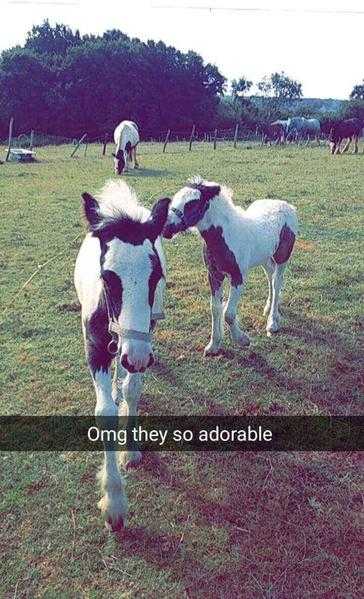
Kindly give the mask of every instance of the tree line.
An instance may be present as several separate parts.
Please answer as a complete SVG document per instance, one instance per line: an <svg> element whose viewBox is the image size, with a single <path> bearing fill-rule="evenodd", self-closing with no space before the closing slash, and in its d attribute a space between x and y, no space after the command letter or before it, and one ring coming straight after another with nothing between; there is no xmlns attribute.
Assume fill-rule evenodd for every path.
<svg viewBox="0 0 364 599"><path fill-rule="evenodd" d="M240 121L246 123L284 116L288 100L302 97L302 85L281 73L275 73L258 83L258 88L267 101L264 106L258 106L246 95L253 83L243 77L232 82L231 94L226 95L226 79L213 64L205 64L201 56L192 51L184 53L161 42L147 41L131 38L119 30L106 31L103 35L80 35L79 31L73 31L66 25L58 24L52 27L47 20L40 25L34 26L27 36L25 44L3 51L0 57L0 137L6 137L9 118L14 115L17 134L33 129L39 132L68 137L76 137L87 131L90 137L99 137L112 132L116 124L125 118L137 121L143 133L143 137L153 136L170 128L175 132L186 132L194 123L199 130L210 130L214 127L228 127ZM364 98L363 84L353 89L353 103L362 103Z"/></svg>

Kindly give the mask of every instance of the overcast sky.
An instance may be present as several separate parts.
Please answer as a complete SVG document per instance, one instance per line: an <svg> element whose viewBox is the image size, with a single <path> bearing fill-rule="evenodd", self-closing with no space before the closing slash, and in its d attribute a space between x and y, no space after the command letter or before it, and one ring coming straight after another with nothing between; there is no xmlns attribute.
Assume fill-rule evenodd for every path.
<svg viewBox="0 0 364 599"><path fill-rule="evenodd" d="M364 76L363 42L364 32L364 0L125 0L1 0L0 50L24 43L27 30L49 17L50 23L60 22L79 29L81 33L101 33L107 29L118 28L132 37L159 40L185 51L192 49L201 54L205 61L214 63L228 79L238 78L243 75L256 82L269 73L283 70L291 77L303 82L303 92L306 97L347 98L354 84L360 83ZM211 11L192 8L205 6L215 8ZM218 10L225 7L254 10Z"/></svg>

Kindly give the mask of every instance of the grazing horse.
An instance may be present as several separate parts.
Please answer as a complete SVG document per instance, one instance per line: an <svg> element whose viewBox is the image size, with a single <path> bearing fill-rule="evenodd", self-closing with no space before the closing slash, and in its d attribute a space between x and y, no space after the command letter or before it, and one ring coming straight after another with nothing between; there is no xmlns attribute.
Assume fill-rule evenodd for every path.
<svg viewBox="0 0 364 599"><path fill-rule="evenodd" d="M281 142L284 137L284 129L280 123L270 123L272 124L259 123L256 128L256 133L261 135L261 140L262 144L269 144L273 143L277 144Z"/></svg>
<svg viewBox="0 0 364 599"><path fill-rule="evenodd" d="M254 202L245 210L234 205L231 191L215 183L205 181L200 178L195 178L175 194L170 205L167 221L163 231L163 236L169 238L191 227L196 227L204 240L204 261L207 268L211 294L212 329L210 343L205 347L204 355L215 355L220 351L224 335L223 317L229 328L232 340L241 346L248 346L250 341L247 335L240 327L237 317L237 306L245 286L248 272L251 268L261 265L265 271L269 284L269 293L264 312L268 317L266 330L269 337L280 328L280 317L278 305L284 272L292 252L298 228L296 209L286 202L278 200L259 200ZM228 300L223 310L223 283L226 276L230 278L230 290Z"/></svg>
<svg viewBox="0 0 364 599"><path fill-rule="evenodd" d="M280 132L280 137L277 143L279 143L284 144L287 139L288 127L288 120L277 120L273 122L269 125L272 127L278 128Z"/></svg>
<svg viewBox="0 0 364 599"><path fill-rule="evenodd" d="M351 141L354 140L354 153L358 153L358 142L363 126L363 120L356 118L351 118L353 119L342 120L333 124L330 132L329 139L331 151L331 154L338 154L346 152L349 148ZM340 146L343 139L348 139L341 153Z"/></svg>
<svg viewBox="0 0 364 599"><path fill-rule="evenodd" d="M151 340L151 332L157 319L163 317L163 295L165 284L165 264L160 236L167 216L170 200L166 198L158 200L150 211L139 205L136 196L125 183L109 181L96 199L87 193L82 194L84 211L89 230L80 248L75 267L75 285L82 310L82 326L86 355L96 394L95 418L108 417L116 419L118 415L118 383L122 382L122 409L119 415L136 416L142 387L142 374L154 361ZM103 496L99 504L107 525L113 530L119 530L125 523L127 508L124 480L119 471L115 442L104 445L104 463L99 475ZM138 462L141 456L139 452L124 451L121 456L126 468ZM116 363L113 384L111 369L114 358Z"/></svg>
<svg viewBox="0 0 364 599"><path fill-rule="evenodd" d="M287 120L287 139L292 141L293 140L297 141L315 139L319 142L319 138L321 129L320 121L314 118L296 117L292 117Z"/></svg>
<svg viewBox="0 0 364 599"><path fill-rule="evenodd" d="M114 166L115 174L121 174L128 170L128 164L132 168L139 168L139 164L136 155L136 148L140 140L138 128L134 122L126 120L120 123L116 128L114 132L114 141L116 145L116 151L112 154L114 158Z"/></svg>

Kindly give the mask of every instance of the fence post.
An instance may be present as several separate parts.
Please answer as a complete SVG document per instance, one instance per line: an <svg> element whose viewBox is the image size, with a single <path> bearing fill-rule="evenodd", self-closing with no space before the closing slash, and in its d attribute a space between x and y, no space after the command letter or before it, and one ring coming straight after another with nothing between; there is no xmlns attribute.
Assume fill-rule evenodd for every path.
<svg viewBox="0 0 364 599"><path fill-rule="evenodd" d="M9 124L8 146L5 162L6 161L8 161L10 154L12 138L13 129L14 117L11 117Z"/></svg>
<svg viewBox="0 0 364 599"><path fill-rule="evenodd" d="M214 150L216 150L217 134L217 127L214 132L213 147Z"/></svg>
<svg viewBox="0 0 364 599"><path fill-rule="evenodd" d="M108 139L108 135L109 134L105 133L104 138L102 150L102 156L105 156L106 150Z"/></svg>
<svg viewBox="0 0 364 599"><path fill-rule="evenodd" d="M163 153L165 153L166 147L169 141L171 131L172 130L168 129L164 143L163 149Z"/></svg>
<svg viewBox="0 0 364 599"><path fill-rule="evenodd" d="M239 125L237 122L235 129L234 136L234 148L236 148L237 144L238 135Z"/></svg>
<svg viewBox="0 0 364 599"><path fill-rule="evenodd" d="M190 152L192 148L192 144L194 136L195 130L195 124L193 124L193 125L190 137L189 144L189 150Z"/></svg>
<svg viewBox="0 0 364 599"><path fill-rule="evenodd" d="M32 128L30 135L30 145L29 149L31 150L33 149L34 139L34 131Z"/></svg>
<svg viewBox="0 0 364 599"><path fill-rule="evenodd" d="M87 133L84 133L82 137L80 138L71 154L71 157L73 157L78 149L79 147L85 139L87 137Z"/></svg>

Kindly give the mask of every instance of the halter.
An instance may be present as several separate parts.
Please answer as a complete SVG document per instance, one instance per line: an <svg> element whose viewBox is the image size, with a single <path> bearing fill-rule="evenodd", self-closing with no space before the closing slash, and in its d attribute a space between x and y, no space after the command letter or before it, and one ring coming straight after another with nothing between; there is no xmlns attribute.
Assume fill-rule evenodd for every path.
<svg viewBox="0 0 364 599"><path fill-rule="evenodd" d="M113 338L108 344L107 348L110 354L115 355L119 352L122 339L131 339L143 341L151 343L152 339L152 334L150 330L148 333L132 329L123 328L119 324L111 308L107 294L104 288L103 292L108 315L108 330ZM165 318L164 312L152 312L151 319L154 320L161 320ZM116 341L114 340L115 334L118 338L118 341L116 350L112 350L112 344Z"/></svg>

